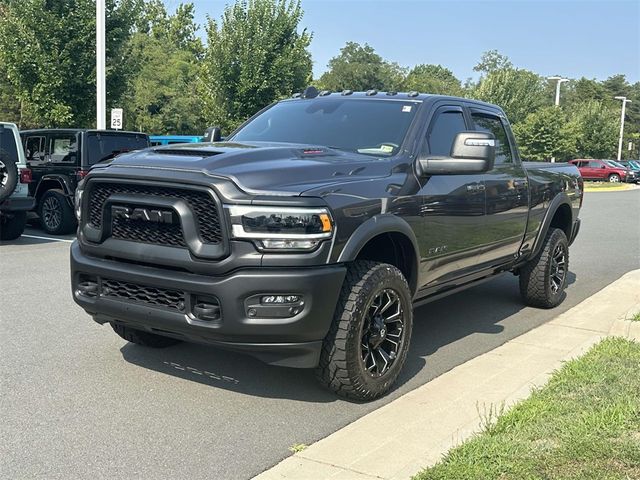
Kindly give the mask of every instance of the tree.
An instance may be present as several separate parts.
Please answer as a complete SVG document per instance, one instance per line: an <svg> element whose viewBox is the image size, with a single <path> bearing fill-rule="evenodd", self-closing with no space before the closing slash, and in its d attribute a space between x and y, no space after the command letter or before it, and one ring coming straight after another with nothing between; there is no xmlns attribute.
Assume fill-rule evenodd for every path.
<svg viewBox="0 0 640 480"><path fill-rule="evenodd" d="M260 109L277 99L288 96L297 91L301 91L310 82L312 63L308 49L312 35L305 30L298 32L298 26L303 14L299 0L242 0L226 8L220 24L209 18L206 30L208 37L201 74L201 93L206 105L205 114L210 124L221 126L224 130L229 131Z"/></svg>
<svg viewBox="0 0 640 480"><path fill-rule="evenodd" d="M417 91L427 93L460 96L463 92L461 83L450 70L440 65L426 64L422 64L414 67L408 74L403 83L402 90L409 91Z"/></svg>
<svg viewBox="0 0 640 480"><path fill-rule="evenodd" d="M363 46L354 42L348 42L341 50L339 55L331 59L328 64L329 70L322 75L319 81L322 88L337 91L348 89L358 91L373 89L385 91L391 91L400 89L404 76L404 70L397 64L383 60L381 56L377 54L373 48L367 44Z"/></svg>
<svg viewBox="0 0 640 480"><path fill-rule="evenodd" d="M137 24L140 31L134 34L128 44L127 57L129 62L127 91L122 103L125 109L125 125L129 128L157 134L201 134L205 128L202 101L199 97L197 90L198 61L203 53L202 41L196 36L197 26L194 22L193 4L181 4L173 15L168 15L162 3L158 1L149 2L144 18Z"/></svg>
<svg viewBox="0 0 640 480"><path fill-rule="evenodd" d="M578 106L573 112L572 119L576 126L576 148L579 156L589 158L615 158L617 151L619 122L618 117L620 113L603 102L595 100L589 100Z"/></svg>
<svg viewBox="0 0 640 480"><path fill-rule="evenodd" d="M92 126L95 121L95 3L90 0L6 0L0 7L0 61L8 86L15 94L20 111L19 121L22 126ZM107 0L106 28L109 33L106 46L107 62L106 67L108 91L108 102L112 103L122 95L125 84L123 70L123 49L130 34L133 21L131 13L135 0Z"/></svg>
<svg viewBox="0 0 640 480"><path fill-rule="evenodd" d="M548 106L529 114L524 121L517 124L513 128L518 144L520 153L524 159L532 161L549 161L553 156L558 160L564 161L574 157L576 152L576 141L577 131L576 124L569 122L566 114L560 107Z"/></svg>
<svg viewBox="0 0 640 480"><path fill-rule="evenodd" d="M508 69L512 69L513 65L507 56L501 54L496 50L490 50L483 53L479 62L473 69L476 71L488 74L498 71Z"/></svg>
<svg viewBox="0 0 640 480"><path fill-rule="evenodd" d="M496 104L502 107L512 123L516 124L524 120L529 115L545 104L545 82L541 77L532 72L522 69L507 68L499 70L494 70L487 74L471 92L471 97Z"/></svg>

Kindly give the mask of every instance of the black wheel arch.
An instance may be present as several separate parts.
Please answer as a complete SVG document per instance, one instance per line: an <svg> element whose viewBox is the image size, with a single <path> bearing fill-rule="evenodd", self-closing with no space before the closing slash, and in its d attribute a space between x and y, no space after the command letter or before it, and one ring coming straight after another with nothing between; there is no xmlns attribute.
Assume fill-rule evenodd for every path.
<svg viewBox="0 0 640 480"><path fill-rule="evenodd" d="M564 191L555 196L550 203L536 236L529 258L535 257L540 251L543 246L547 234L550 228L557 228L561 229L569 240L572 238L572 231L575 220L570 198Z"/></svg>
<svg viewBox="0 0 640 480"><path fill-rule="evenodd" d="M61 190L70 200L70 198L74 191L68 178L63 175L58 175L50 174L42 177L38 183L33 196L39 201L46 191L53 189Z"/></svg>
<svg viewBox="0 0 640 480"><path fill-rule="evenodd" d="M356 260L372 260L391 264L397 267L404 275L410 288L412 295L416 293L418 284L420 256L417 239L411 227L404 219L392 214L379 214L362 223L351 235L338 257L337 262L348 262Z"/></svg>

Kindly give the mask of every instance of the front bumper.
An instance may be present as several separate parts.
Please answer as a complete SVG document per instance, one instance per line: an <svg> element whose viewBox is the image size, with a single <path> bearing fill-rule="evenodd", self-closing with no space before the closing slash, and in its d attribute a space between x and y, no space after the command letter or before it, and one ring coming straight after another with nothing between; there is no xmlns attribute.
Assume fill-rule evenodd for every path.
<svg viewBox="0 0 640 480"><path fill-rule="evenodd" d="M91 257L82 252L76 240L70 249L71 263L72 293L75 301L99 323L115 322L163 335L247 352L268 363L296 367L314 367L318 362L322 341L330 326L346 270L343 265L332 265L303 268L275 268L243 269L221 276L202 275ZM100 285L107 280L142 286L147 289L177 292L184 300L181 311L173 309L129 299L115 298L99 290L93 297L82 293L81 283L90 279ZM299 313L283 318L272 318L249 314L253 296L278 295L299 295L304 301ZM194 313L195 305L201 297L218 298L221 318L208 321L200 320Z"/></svg>

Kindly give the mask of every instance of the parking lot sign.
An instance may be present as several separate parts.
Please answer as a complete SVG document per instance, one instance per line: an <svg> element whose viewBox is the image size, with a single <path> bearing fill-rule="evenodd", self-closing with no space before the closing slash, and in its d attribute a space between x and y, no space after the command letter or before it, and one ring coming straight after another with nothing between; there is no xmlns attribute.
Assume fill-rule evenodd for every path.
<svg viewBox="0 0 640 480"><path fill-rule="evenodd" d="M123 110L120 108L113 108L115 109L111 109L111 128L117 130L118 130L122 129L123 123Z"/></svg>

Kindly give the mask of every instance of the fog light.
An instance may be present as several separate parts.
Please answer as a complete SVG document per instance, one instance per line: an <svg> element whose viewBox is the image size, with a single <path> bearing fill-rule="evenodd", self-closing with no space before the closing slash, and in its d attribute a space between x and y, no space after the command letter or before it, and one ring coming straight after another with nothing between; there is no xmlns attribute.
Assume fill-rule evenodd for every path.
<svg viewBox="0 0 640 480"><path fill-rule="evenodd" d="M296 295L269 295L267 296L262 296L261 301L262 304L283 304L296 303L300 300L300 296Z"/></svg>

